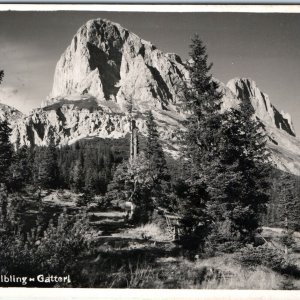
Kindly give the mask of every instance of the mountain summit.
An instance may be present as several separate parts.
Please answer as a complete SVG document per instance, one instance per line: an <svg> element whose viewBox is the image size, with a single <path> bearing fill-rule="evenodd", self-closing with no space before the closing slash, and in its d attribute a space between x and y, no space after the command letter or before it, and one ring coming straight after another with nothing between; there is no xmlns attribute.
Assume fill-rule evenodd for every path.
<svg viewBox="0 0 300 300"><path fill-rule="evenodd" d="M70 45L63 54L57 63L52 91L47 102L43 106L58 102L62 98L72 99L76 96L78 100L83 96L90 96L96 98L100 105L102 101L111 101L118 104L121 108L127 105L129 100L134 102L138 110L142 112L153 108L173 110L178 108L178 84L187 76L187 72L179 57L174 54L165 54L149 42L143 40L118 24L106 20L99 19L89 21L81 27L73 38Z"/></svg>
<svg viewBox="0 0 300 300"><path fill-rule="evenodd" d="M81 27L73 38L70 45L61 56L56 66L52 91L47 100L43 102L41 108L35 109L27 116L23 117L14 128L13 140L18 133L22 143L27 144L47 145L49 139L49 131L54 132L56 143L62 145L70 144L79 139L90 137L97 137L113 139L123 137L129 132L130 111L135 116L137 126L141 134L146 134L145 117L145 112L151 109L157 123L162 143L165 151L175 157L178 153L178 147L176 137L178 128L182 126L182 122L188 115L181 105L181 85L189 79L187 68L178 55L163 53L152 44L140 38L118 24L105 20L97 19L89 21ZM300 174L300 141L295 137L295 133L290 116L277 110L266 94L260 91L253 80L245 78L237 78L231 80L226 84L219 82L220 89L223 93L223 109L229 109L238 105L243 101L249 101L255 110L255 115L262 123L269 139L268 144L272 154L272 160L277 167L295 174Z"/></svg>

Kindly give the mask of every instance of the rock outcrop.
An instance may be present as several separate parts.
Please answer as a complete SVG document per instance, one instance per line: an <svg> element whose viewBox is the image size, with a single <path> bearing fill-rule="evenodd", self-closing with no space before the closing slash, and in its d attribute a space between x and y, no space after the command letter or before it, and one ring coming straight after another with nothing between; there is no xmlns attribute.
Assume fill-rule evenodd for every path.
<svg viewBox="0 0 300 300"><path fill-rule="evenodd" d="M7 120L14 126L19 120L23 118L24 115L18 110L8 105L0 103L0 119L2 120L6 119Z"/></svg>
<svg viewBox="0 0 300 300"><path fill-rule="evenodd" d="M181 88L184 82L188 80L188 72L186 66L176 54L165 54L149 42L143 40L119 25L106 20L97 19L88 22L78 30L71 43L59 60L56 67L53 86L51 94L41 107L32 111L28 116L20 117L18 123L13 125L22 143L27 144L46 145L49 141L49 131L54 131L56 143L62 145L69 144L79 139L90 137L99 137L113 139L123 137L129 132L129 119L131 110L136 120L138 128L141 134L146 134L145 117L145 112L151 109L157 123L164 149L175 157L178 153L176 139L177 131L188 114L183 108L181 101ZM254 109L256 117L263 123L266 132L269 137L269 147L272 151L273 161L279 168L300 175L300 142L295 136L295 132L289 115L278 111L271 103L268 96L257 88L255 82L249 79L231 79L226 85L219 81L220 89L223 93L223 110L238 107L241 101L250 101Z"/></svg>

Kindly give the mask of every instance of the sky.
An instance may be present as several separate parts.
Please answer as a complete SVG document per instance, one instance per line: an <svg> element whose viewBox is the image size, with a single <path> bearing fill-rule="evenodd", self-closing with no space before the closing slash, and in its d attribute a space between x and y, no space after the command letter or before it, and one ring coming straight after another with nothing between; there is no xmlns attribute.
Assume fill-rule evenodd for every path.
<svg viewBox="0 0 300 300"><path fill-rule="evenodd" d="M150 41L164 52L173 52L178 54L184 59L188 58L190 39L196 32L206 44L209 61L213 62L212 75L225 83L236 77L244 77L253 78L260 90L268 94L272 103L279 109L291 113L297 136L300 136L300 96L298 92L298 87L300 83L300 14L198 13L182 13L96 12L79 12L0 12L0 69L4 69L5 77L0 89L0 101L15 107L25 113L34 108L38 107L51 91L55 66L59 58L70 43L77 30L87 21L94 18L105 18L118 23L146 40Z"/></svg>

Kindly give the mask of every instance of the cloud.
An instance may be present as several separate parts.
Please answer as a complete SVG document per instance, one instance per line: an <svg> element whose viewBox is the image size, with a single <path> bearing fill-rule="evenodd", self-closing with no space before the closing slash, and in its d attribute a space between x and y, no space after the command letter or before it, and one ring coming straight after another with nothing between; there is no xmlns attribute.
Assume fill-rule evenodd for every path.
<svg viewBox="0 0 300 300"><path fill-rule="evenodd" d="M18 95L18 89L13 87L1 87L0 90L0 99L11 98L11 97L16 95L17 93Z"/></svg>
<svg viewBox="0 0 300 300"><path fill-rule="evenodd" d="M18 89L14 87L10 86L6 86L4 87L0 87L0 103L6 104L15 108L23 112L27 112L26 105L27 96L20 93Z"/></svg>

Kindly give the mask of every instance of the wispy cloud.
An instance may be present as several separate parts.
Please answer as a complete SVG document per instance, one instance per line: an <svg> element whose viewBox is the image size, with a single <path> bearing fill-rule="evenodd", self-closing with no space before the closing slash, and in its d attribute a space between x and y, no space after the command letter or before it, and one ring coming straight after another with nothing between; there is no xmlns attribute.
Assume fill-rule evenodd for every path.
<svg viewBox="0 0 300 300"><path fill-rule="evenodd" d="M27 104L28 100L28 95L20 93L17 88L11 86L7 86L5 87L0 87L0 103L6 104L18 109L19 110L23 112L27 113L30 109Z"/></svg>
<svg viewBox="0 0 300 300"><path fill-rule="evenodd" d="M6 40L0 37L0 59L1 57L0 68L4 70L5 74L3 82L0 88L0 101L4 103L15 107L23 112L27 112L34 108L38 107L47 96L51 89L54 70L57 58L50 57L35 44L33 43L25 43L21 44L17 41Z"/></svg>

